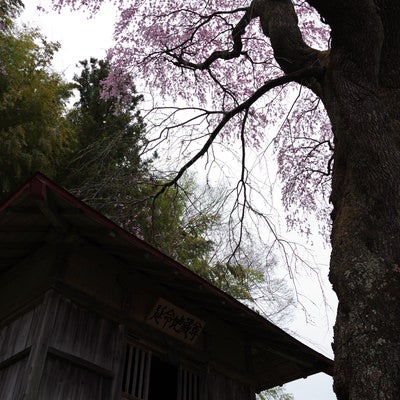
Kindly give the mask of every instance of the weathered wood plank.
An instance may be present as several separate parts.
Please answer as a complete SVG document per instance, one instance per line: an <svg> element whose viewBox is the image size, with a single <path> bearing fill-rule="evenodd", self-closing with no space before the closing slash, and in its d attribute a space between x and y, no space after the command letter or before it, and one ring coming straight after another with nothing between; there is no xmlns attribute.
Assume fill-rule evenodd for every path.
<svg viewBox="0 0 400 400"><path fill-rule="evenodd" d="M41 400L62 400L66 399L83 400L93 399L100 400L110 400L111 390L111 379L98 374L86 368L83 368L62 358L49 356L47 360L40 386L37 398Z"/></svg>
<svg viewBox="0 0 400 400"><path fill-rule="evenodd" d="M25 387L24 377L27 363L27 357L23 357L8 365L0 369L0 400L14 400L22 398L22 393Z"/></svg>
<svg viewBox="0 0 400 400"><path fill-rule="evenodd" d="M64 352L86 360L106 369L110 370L114 369L114 360L116 348L120 343L118 324L104 318L65 299L61 299L53 331L50 340L49 345Z"/></svg>
<svg viewBox="0 0 400 400"><path fill-rule="evenodd" d="M0 327L0 363L20 352L32 345L33 338L34 338L39 318L40 306L37 307L27 312L5 326Z"/></svg>

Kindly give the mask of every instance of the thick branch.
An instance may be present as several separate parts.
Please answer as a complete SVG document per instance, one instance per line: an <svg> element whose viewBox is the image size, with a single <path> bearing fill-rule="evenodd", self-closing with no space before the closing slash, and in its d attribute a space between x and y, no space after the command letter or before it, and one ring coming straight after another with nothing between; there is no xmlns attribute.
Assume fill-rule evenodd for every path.
<svg viewBox="0 0 400 400"><path fill-rule="evenodd" d="M298 19L291 0L254 0L252 5L255 14L259 16L262 29L265 35L270 38L275 57L280 66L286 74L309 67L316 66L322 66L321 61L323 58L321 52L308 46L303 39L298 24Z"/></svg>
<svg viewBox="0 0 400 400"><path fill-rule="evenodd" d="M233 28L232 32L233 46L232 50L214 51L206 60L201 63L193 63L184 59L181 55L176 54L173 52L167 50L166 54L173 58L178 66L188 67L189 68L199 70L204 70L209 69L213 62L219 59L228 60L239 57L242 53L243 44L242 43L241 37L245 32L246 28L253 17L252 7L246 9L244 16L240 20L237 25Z"/></svg>

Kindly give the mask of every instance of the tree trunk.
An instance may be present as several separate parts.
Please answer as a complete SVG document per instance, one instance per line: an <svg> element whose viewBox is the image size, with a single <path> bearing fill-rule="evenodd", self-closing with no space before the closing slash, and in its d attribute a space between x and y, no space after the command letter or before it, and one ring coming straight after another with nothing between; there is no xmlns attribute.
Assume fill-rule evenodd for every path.
<svg viewBox="0 0 400 400"><path fill-rule="evenodd" d="M331 50L325 53L312 50L301 38L292 2L288 0L253 0L254 11L259 16L263 32L270 37L276 60L285 72L318 65L326 71L323 79L301 81L321 98L331 119L335 142L332 193L333 214L332 249L330 278L339 301L334 340L335 365L334 388L339 400L364 400L369 399L400 400L400 114L399 110L400 98L400 0L308 0L309 5L314 6L331 29Z"/></svg>
<svg viewBox="0 0 400 400"><path fill-rule="evenodd" d="M332 29L332 47L329 64L323 88L323 99L332 122L335 140L335 147L332 194L333 212L332 249L330 278L339 301L334 337L335 369L334 388L339 400L400 399L400 139L399 90L391 68L386 65L389 58L385 56L388 34L383 23L382 10L375 7L375 2L349 1L349 9L362 2L364 8L333 14L325 10Z"/></svg>
<svg viewBox="0 0 400 400"><path fill-rule="evenodd" d="M389 115L384 99L380 99L378 95L370 95L366 98L351 98L347 92L347 110L334 120L336 141L333 180L332 201L334 206L333 219L331 267L330 278L339 301L334 341L335 361L335 390L339 400L355 399L400 399L400 241L399 195L400 161L399 143L392 127L397 124Z"/></svg>

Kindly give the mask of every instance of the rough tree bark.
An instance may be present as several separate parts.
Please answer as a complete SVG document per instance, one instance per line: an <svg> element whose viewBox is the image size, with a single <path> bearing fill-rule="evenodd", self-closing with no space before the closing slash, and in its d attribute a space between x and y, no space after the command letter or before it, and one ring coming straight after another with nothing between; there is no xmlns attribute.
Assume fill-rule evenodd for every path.
<svg viewBox="0 0 400 400"><path fill-rule="evenodd" d="M332 47L325 85L325 105L332 122L335 139L335 161L333 175L332 201L334 205L330 278L339 300L337 319L335 327L334 347L336 363L335 380L335 390L339 399L400 399L400 267L400 221L399 214L400 200L399 179L400 175L399 84L398 52L399 42L394 39L400 34L392 19L400 16L400 4L388 1L350 1L336 4L342 11L339 16L335 9L322 11L332 28Z"/></svg>
<svg viewBox="0 0 400 400"><path fill-rule="evenodd" d="M339 300L338 312L334 333L335 368L334 389L339 400L400 399L400 242L400 102L400 2L393 0L308 0L330 27L332 40L329 53L316 52L303 42L296 27L296 20L291 1L282 0L260 1L253 2L262 24L264 33L270 37L277 61L286 73L309 66L321 65L326 71L318 81L302 81L322 99L332 123L335 142L332 195L333 211L332 249L330 279Z"/></svg>

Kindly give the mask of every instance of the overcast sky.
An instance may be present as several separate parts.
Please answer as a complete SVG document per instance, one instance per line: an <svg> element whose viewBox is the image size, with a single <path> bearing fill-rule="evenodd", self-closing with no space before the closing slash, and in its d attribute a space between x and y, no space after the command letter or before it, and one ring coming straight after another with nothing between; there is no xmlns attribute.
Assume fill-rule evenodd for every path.
<svg viewBox="0 0 400 400"><path fill-rule="evenodd" d="M71 12L64 10L61 15L53 12L45 13L36 10L39 1L33 0L25 0L25 10L22 16L22 21L34 27L39 26L44 34L51 40L60 42L62 46L61 50L56 54L54 61L54 67L60 72L64 74L67 79L72 79L74 73L77 71L76 66L79 61L92 57L101 58L105 57L107 49L111 47L112 43L113 22L115 18L115 13L112 7L103 7L96 17L88 19L83 12ZM48 0L42 1L41 4L48 4Z"/></svg>
<svg viewBox="0 0 400 400"><path fill-rule="evenodd" d="M115 13L112 7L103 8L96 18L88 19L81 13L63 11L61 15L53 13L44 14L37 11L38 0L25 0L25 11L21 19L33 27L38 26L50 40L60 42L62 46L54 61L54 66L57 71L63 73L66 79L70 80L77 71L76 66L79 61L91 57L104 58L107 50L112 44L113 22L115 18ZM311 311L312 321L306 319L305 315L300 310L289 330L296 333L296 337L328 357L332 357L331 343L332 339L332 327L335 310L325 310L319 284L311 274L310 276L302 278L310 288L311 301L315 292L315 305ZM324 374L318 374L306 379L302 379L287 385L287 391L294 394L296 400L335 400L332 388L332 379ZM329 256L328 250L324 249L319 245L315 251L322 265L321 276L326 277L328 269L327 265ZM324 286L325 294L330 304L335 308L335 298L325 278ZM45 4L47 0L40 3Z"/></svg>

